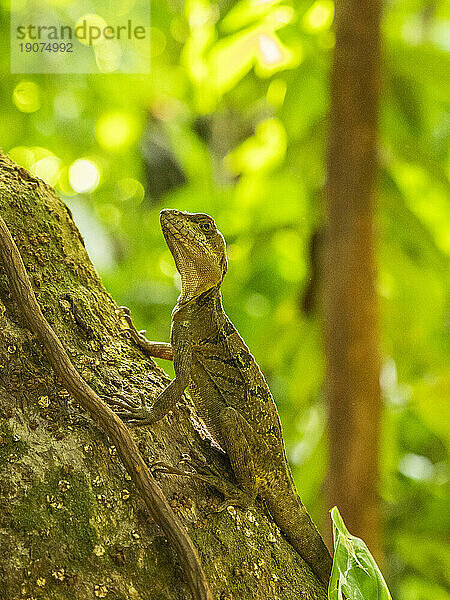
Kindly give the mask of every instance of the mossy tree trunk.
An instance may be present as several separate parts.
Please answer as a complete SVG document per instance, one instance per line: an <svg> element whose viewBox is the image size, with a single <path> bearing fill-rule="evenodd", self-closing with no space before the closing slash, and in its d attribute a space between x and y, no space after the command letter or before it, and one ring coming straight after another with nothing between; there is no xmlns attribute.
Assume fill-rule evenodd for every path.
<svg viewBox="0 0 450 600"><path fill-rule="evenodd" d="M53 373L43 351L11 297L9 283L0 264L0 600L33 599L80 600L104 597L111 600L189 600L190 594L175 555L157 525L151 521L140 498L108 439L75 403ZM168 382L167 376L123 335L113 299L107 294L87 255L82 240L67 208L50 188L0 154L0 212L18 245L44 314L64 344L77 370L95 391L106 398L122 392L138 400L142 391L150 402ZM220 513L213 512L222 499L213 489L189 478L157 474L157 481L198 548L208 580L216 600L293 599L317 600L326 598L325 590L275 526L263 507L246 510L231 508ZM134 431L146 461L161 460L175 465L183 454L197 454L231 480L232 476L226 456L212 444L189 401L152 428Z"/></svg>

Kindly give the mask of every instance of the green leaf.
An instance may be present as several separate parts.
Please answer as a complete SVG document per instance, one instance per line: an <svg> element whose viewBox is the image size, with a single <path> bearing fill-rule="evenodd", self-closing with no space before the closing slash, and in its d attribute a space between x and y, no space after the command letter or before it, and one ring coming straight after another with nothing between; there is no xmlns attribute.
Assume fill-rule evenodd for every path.
<svg viewBox="0 0 450 600"><path fill-rule="evenodd" d="M361 539L351 535L348 531L338 510L335 506L331 511L331 515L333 523L334 549L334 557L328 592L329 600L343 600L344 596L347 600L392 600L391 596L383 577L376 563L366 545Z"/></svg>

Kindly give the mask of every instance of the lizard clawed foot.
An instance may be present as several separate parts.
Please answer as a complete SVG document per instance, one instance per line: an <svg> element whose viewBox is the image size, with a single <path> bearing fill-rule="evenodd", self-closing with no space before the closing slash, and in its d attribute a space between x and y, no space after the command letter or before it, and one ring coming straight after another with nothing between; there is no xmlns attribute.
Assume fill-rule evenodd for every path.
<svg viewBox="0 0 450 600"><path fill-rule="evenodd" d="M119 409L115 411L117 415L131 427L149 426L161 419L155 415L152 407L141 407L136 408L129 408Z"/></svg>
<svg viewBox="0 0 450 600"><path fill-rule="evenodd" d="M111 406L116 409L133 409L142 408L142 403L136 400L130 396L120 392L115 392L113 396L109 397L104 395L101 396L104 401Z"/></svg>
<svg viewBox="0 0 450 600"><path fill-rule="evenodd" d="M141 401L138 401L121 393L117 393L112 397L102 397L111 407L117 415L121 419L131 426L138 426L151 425L158 419L153 416L152 406L145 406L145 400L141 395Z"/></svg>
<svg viewBox="0 0 450 600"><path fill-rule="evenodd" d="M150 470L153 474L159 472L167 474L174 474L184 476L189 476L193 474L188 472L187 472L172 465L167 464L162 461L156 461L150 464Z"/></svg>
<svg viewBox="0 0 450 600"><path fill-rule="evenodd" d="M119 318L122 327L121 334L125 337L132 340L146 355L153 357L161 358L167 360L173 360L173 350L170 343L149 341L146 337L146 330L137 330L132 320L130 310L126 307L122 306L116 310L116 314Z"/></svg>
<svg viewBox="0 0 450 600"><path fill-rule="evenodd" d="M224 500L214 512L220 512L224 510L229 506L237 506L243 508L247 508L254 505L255 499L249 494L233 483L228 481L221 476L218 471L203 461L193 457L187 454L183 454L176 467L160 461L155 462L150 466L152 473L160 472L162 473L179 475L193 478L208 484L215 488L224 495ZM192 470L184 470L178 467L182 464L187 464Z"/></svg>
<svg viewBox="0 0 450 600"><path fill-rule="evenodd" d="M132 320L130 308L124 306L120 306L116 311L116 313L119 319L125 326L123 329L122 334L136 341L140 341L145 340L145 336L146 330L138 331L135 326Z"/></svg>

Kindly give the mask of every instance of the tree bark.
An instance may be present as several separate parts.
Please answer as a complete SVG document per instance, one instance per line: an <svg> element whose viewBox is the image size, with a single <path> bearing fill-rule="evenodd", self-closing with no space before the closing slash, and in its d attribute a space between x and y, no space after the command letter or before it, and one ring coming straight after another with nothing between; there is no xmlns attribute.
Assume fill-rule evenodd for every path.
<svg viewBox="0 0 450 600"><path fill-rule="evenodd" d="M10 284L0 264L0 599L49 598L53 600L107 598L113 600L189 600L190 593L174 552L157 525L149 517L144 504L109 440L74 402L52 370L41 345L29 329L10 292ZM103 287L90 261L67 208L49 187L0 154L0 212L18 245L43 313L65 346L75 368L96 392L105 398L121 392L137 399L142 391L150 402L167 383L168 379L152 360L144 356L123 333L115 312L118 307ZM246 510L231 508L220 513L213 512L222 499L212 488L189 478L167 475L154 476L197 547L215 600L292 599L323 600L327 597L324 588L278 530L262 506ZM182 455L194 453L231 480L233 476L226 456L214 446L187 398L185 405L149 430L143 428L132 432L146 461L176 464Z"/></svg>
<svg viewBox="0 0 450 600"><path fill-rule="evenodd" d="M327 232L324 256L325 264L325 279L324 292L327 369L326 385L329 405L330 460L329 473L329 497L331 505L338 506L351 532L363 538L378 560L381 556L378 491L378 458L381 405L379 383L379 363L375 261L374 254L374 195L377 167L377 113L380 72L380 34L381 0L336 0L336 42L331 87L331 123L328 158L327 205Z"/></svg>

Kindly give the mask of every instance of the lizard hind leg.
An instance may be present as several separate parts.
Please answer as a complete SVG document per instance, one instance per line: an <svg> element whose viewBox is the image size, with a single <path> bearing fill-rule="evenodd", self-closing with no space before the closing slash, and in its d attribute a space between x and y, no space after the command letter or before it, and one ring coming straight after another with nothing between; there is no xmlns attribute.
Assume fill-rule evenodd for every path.
<svg viewBox="0 0 450 600"><path fill-rule="evenodd" d="M252 442L254 437L254 433L251 427L245 419L233 408L228 406L221 411L219 415L220 425L221 432L225 443L225 449L230 460L233 471L237 480L240 485L251 497L256 498L260 484L258 480L256 467L254 461L255 448Z"/></svg>
<svg viewBox="0 0 450 600"><path fill-rule="evenodd" d="M152 473L159 472L167 474L172 474L189 477L193 478L208 484L218 490L224 496L224 500L219 506L215 512L220 512L230 506L237 506L243 508L247 508L254 505L254 498L235 484L227 480L212 466L206 463L206 461L190 455L184 455L176 467L165 463L161 461L154 462L151 466ZM185 465L191 470L183 470L180 465Z"/></svg>

